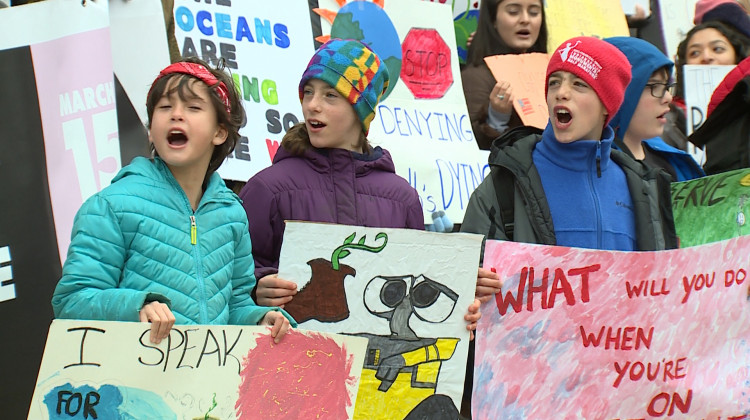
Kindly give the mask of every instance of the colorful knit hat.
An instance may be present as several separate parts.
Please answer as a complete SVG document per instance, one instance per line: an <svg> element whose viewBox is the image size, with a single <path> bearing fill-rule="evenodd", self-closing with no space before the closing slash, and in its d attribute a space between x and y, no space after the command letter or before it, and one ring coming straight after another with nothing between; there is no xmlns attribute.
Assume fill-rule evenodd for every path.
<svg viewBox="0 0 750 420"><path fill-rule="evenodd" d="M623 101L625 91L631 79L631 67L627 58L613 45L594 37L576 37L563 42L554 52L551 56L547 67L545 83L545 97L548 90L548 82L551 74L558 71L570 72L586 82L594 90L607 111L608 115L604 125L606 125L617 112Z"/></svg>
<svg viewBox="0 0 750 420"><path fill-rule="evenodd" d="M352 40L331 39L320 47L314 54L302 76L299 86L299 96L302 101L305 84L312 78L320 79L333 87L352 104L361 122L365 136L369 131L369 126L375 115L375 108L383 94L387 89L389 81L389 74L385 65L374 52L361 42Z"/></svg>

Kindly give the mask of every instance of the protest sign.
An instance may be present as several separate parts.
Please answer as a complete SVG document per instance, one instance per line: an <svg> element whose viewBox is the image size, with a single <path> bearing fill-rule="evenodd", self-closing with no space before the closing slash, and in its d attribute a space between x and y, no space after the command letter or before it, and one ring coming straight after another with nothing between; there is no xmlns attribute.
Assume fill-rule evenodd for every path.
<svg viewBox="0 0 750 420"><path fill-rule="evenodd" d="M733 65L686 65L683 67L685 100L687 111L687 134L690 135L705 121L709 102L714 91L728 73L737 66Z"/></svg>
<svg viewBox="0 0 750 420"><path fill-rule="evenodd" d="M300 77L315 47L311 34L309 7L306 2L287 0L275 2L197 2L190 0L176 0L174 8L175 20L175 33L182 56L197 56L216 65L221 57L240 91L247 117L246 123L240 130L241 137L232 156L219 167L219 174L225 179L245 181L258 171L270 165L284 133L293 125L302 120L298 91Z"/></svg>
<svg viewBox="0 0 750 420"><path fill-rule="evenodd" d="M6 378L0 390L13 404L4 404L4 417L23 418L26 414L44 344L44 332L52 319L51 296L67 251L74 215L84 200L108 184L121 166L109 31L108 2L91 2L85 7L78 1L50 0L0 10L0 81L0 155L2 159L0 166L0 259L0 318L4 320L0 328L4 342L10 343L13 337L25 337L0 348L0 370Z"/></svg>
<svg viewBox="0 0 750 420"><path fill-rule="evenodd" d="M750 169L740 169L682 182L672 183L672 206L676 230L682 248L708 243L750 234Z"/></svg>
<svg viewBox="0 0 750 420"><path fill-rule="evenodd" d="M747 384L750 379L750 308L747 273L750 268L750 235L686 249L652 252L626 252L591 250L496 241L487 241L483 266L496 268L504 289L483 306L477 336L472 413L479 418L566 418L638 419L671 416L683 418L743 418L750 410Z"/></svg>
<svg viewBox="0 0 750 420"><path fill-rule="evenodd" d="M469 335L463 318L474 297L482 235L434 233L405 229L381 229L339 225L287 222L282 246L278 277L298 283L298 293L283 307L300 322L300 328L356 335L370 339L356 406L355 418L369 419L418 418L437 418L438 414L457 416L462 396Z"/></svg>
<svg viewBox="0 0 750 420"><path fill-rule="evenodd" d="M691 135L706 119L708 106L713 92L723 79L735 66L733 65L684 65L683 68L684 79L683 86L685 94L686 114L687 125L686 130L686 134ZM695 160L702 165L705 161L705 151L700 149L688 142L688 151Z"/></svg>
<svg viewBox="0 0 750 420"><path fill-rule="evenodd" d="M493 74L496 80L509 82L513 89L513 107L525 125L533 126L544 130L549 120L549 115L545 95L546 70L549 60L548 54L530 53L528 54L510 54L486 57L485 61Z"/></svg>
<svg viewBox="0 0 750 420"><path fill-rule="evenodd" d="M615 36L630 36L623 10L619 0L567 0L565 1L551 1L545 2L545 17L548 33L548 52L552 52L566 40L578 36L594 36L598 38L605 38Z"/></svg>
<svg viewBox="0 0 750 420"><path fill-rule="evenodd" d="M29 414L30 419L90 418L231 419L275 418L280 419L314 418L321 415L344 419L352 417L360 375L358 367L362 362L367 341L361 338L314 332L290 330L277 345L270 333L270 327L217 325L213 326L186 325L174 326L168 337L157 344L149 342L150 328L149 324L106 321L54 320L51 326Z"/></svg>
<svg viewBox="0 0 750 420"><path fill-rule="evenodd" d="M375 51L388 68L390 80L388 89L377 109L368 137L372 145L381 146L391 152L398 174L408 181L419 193L427 223L432 212L442 210L454 221L460 221L471 194L488 172L487 153L478 150L471 128L462 88L451 9L442 4L416 0L381 2L318 0L309 6L302 2L287 0L281 4L218 3L200 4L187 0L177 0L175 5L176 33L183 55L195 55L209 59L223 57L242 88L248 123L240 132L244 136L232 158L218 170L227 179L245 181L258 171L269 166L285 132L302 118L298 89L299 80L316 46L331 38L355 39L363 42Z"/></svg>

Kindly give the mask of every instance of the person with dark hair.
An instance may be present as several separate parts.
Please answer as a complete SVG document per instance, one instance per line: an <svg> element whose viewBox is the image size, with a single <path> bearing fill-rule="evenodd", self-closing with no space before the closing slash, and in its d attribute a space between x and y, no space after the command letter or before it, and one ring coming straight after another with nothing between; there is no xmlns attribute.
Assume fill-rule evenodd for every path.
<svg viewBox="0 0 750 420"><path fill-rule="evenodd" d="M269 325L276 342L289 330L290 321L280 308L258 307L249 295L256 282L247 220L237 196L228 190L216 170L234 148L245 113L238 92L230 75L195 58L189 58L162 69L147 94L148 129L153 158L137 157L113 178L111 185L89 198L76 214L67 258L52 300L55 317L64 318L151 322L151 342L158 343L168 336L173 324L216 324Z"/></svg>
<svg viewBox="0 0 750 420"><path fill-rule="evenodd" d="M623 102L625 91L631 79L631 67L626 57L613 45L593 37L577 37L562 43L550 57L546 73L547 84L545 89L550 120L543 132L533 132L536 128L524 127L518 128L495 140L489 159L491 172L473 193L468 204L461 231L484 234L487 239L513 240L519 242L597 249L628 251L649 251L677 248L677 241L671 209L670 179L664 171L650 169L620 151L612 149L614 132L609 123Z"/></svg>
<svg viewBox="0 0 750 420"><path fill-rule="evenodd" d="M651 167L663 169L669 173L673 181L682 181L696 178L705 175L700 167L688 153L668 145L660 138L667 122L666 118L672 98L670 90L673 86L670 80L673 64L657 47L644 40L632 37L612 37L604 40L616 47L626 56L632 67L632 79L625 92L623 104L610 122L615 134L614 145L635 159L644 162Z"/></svg>
<svg viewBox="0 0 750 420"><path fill-rule="evenodd" d="M545 25L544 8L541 0L482 0L480 7L478 26L468 52L467 64L461 74L465 96L474 134L480 149L489 149L492 140L510 128L522 125L520 118L513 109L513 97L512 86L506 81L496 81L484 61L484 57L506 54L518 54L536 52L547 53L547 30Z"/></svg>
<svg viewBox="0 0 750 420"><path fill-rule="evenodd" d="M750 39L737 30L721 21L704 19L703 23L694 26L686 35L685 39L678 45L677 58L675 65L676 81L675 93L668 118L669 122L665 129L663 139L669 144L680 149L686 150L687 139L686 134L687 130L686 107L684 99L684 65L689 64L702 65L735 65L750 55Z"/></svg>

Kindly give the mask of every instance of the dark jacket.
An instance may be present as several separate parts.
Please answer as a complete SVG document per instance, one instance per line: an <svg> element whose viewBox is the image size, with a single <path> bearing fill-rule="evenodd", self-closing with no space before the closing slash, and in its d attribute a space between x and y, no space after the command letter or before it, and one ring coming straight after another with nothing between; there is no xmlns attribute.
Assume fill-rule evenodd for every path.
<svg viewBox="0 0 750 420"><path fill-rule="evenodd" d="M705 147L706 157L704 168L707 174L714 174L731 170L750 167L750 100L750 56L739 63L723 80L715 90L708 107L706 121L689 137L690 141L700 147Z"/></svg>
<svg viewBox="0 0 750 420"><path fill-rule="evenodd" d="M512 175L514 184L514 241L519 242L557 245L552 218L540 177L532 159L532 153L542 134L529 134L510 144L506 144L506 138L514 134L510 132L494 142L489 160L490 167L498 166L507 168ZM624 171L633 202L636 221L637 251L647 251L677 248L677 241L671 209L671 196L668 175L662 170L649 168L620 151L611 150L611 159ZM492 176L488 176L473 193L467 207L461 231L484 234L489 239L507 240L497 195Z"/></svg>
<svg viewBox="0 0 750 420"><path fill-rule="evenodd" d="M259 278L277 271L285 220L324 222L372 227L424 229L424 218L420 201L417 193L406 180L397 175L391 156L387 151L377 147L368 155L362 155L341 149L308 149L303 156L294 156L280 146L275 156L273 164L251 178L240 193L249 223L256 269L255 274Z"/></svg>

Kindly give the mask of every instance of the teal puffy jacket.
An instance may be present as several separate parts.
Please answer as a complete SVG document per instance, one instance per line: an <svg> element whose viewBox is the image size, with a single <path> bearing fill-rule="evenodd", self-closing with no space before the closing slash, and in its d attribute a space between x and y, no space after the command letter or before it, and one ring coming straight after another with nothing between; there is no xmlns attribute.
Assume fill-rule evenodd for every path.
<svg viewBox="0 0 750 420"><path fill-rule="evenodd" d="M257 306L249 295L256 282L247 218L237 196L226 187L218 174L212 174L197 210L193 212L187 197L163 161L139 157L117 174L111 185L88 199L77 213L72 232L72 238L62 276L54 292L52 303L56 317L101 320L138 321L140 308L147 302L158 301L169 304L178 324L257 324L269 310L280 309Z"/></svg>

